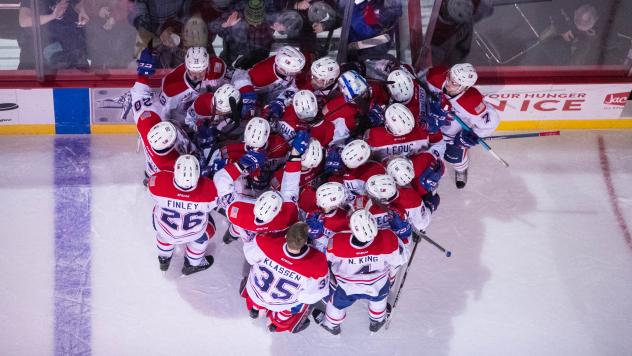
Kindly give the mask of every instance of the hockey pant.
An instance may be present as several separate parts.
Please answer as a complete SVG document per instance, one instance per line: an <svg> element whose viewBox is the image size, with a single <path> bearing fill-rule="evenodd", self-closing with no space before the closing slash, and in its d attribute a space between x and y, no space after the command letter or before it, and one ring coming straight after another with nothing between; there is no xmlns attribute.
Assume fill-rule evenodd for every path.
<svg viewBox="0 0 632 356"><path fill-rule="evenodd" d="M292 332L302 325L303 322L308 316L309 305L305 304L300 304L290 310L286 310L277 312L268 310L264 307L254 303L248 294L244 283L241 291L241 295L246 301L246 306L248 310L255 309L255 310L266 311L266 315L268 319L268 323L276 326L275 332L282 332L287 331Z"/></svg>
<svg viewBox="0 0 632 356"><path fill-rule="evenodd" d="M444 160L449 163L454 167L455 171L462 172L468 168L469 164L469 160L468 149L451 142L446 144L446 148L444 156Z"/></svg>
<svg viewBox="0 0 632 356"><path fill-rule="evenodd" d="M368 300L369 302L368 308L369 318L374 321L379 322L383 320L386 316L387 299L390 289L390 284L386 283L384 287L379 292L377 296L371 296L364 294L353 294L349 295L341 288L336 288L331 299L327 304L326 309L326 314L324 323L331 328L341 324L347 315L344 309L350 306L358 300Z"/></svg>
<svg viewBox="0 0 632 356"><path fill-rule="evenodd" d="M198 266L204 257L210 238L212 238L215 233L215 228L214 224L210 223L206 226L206 230L201 237L193 241L186 242L185 255L189 262L193 266ZM175 246L167 241L158 234L156 234L156 240L159 257L171 257L173 254Z"/></svg>

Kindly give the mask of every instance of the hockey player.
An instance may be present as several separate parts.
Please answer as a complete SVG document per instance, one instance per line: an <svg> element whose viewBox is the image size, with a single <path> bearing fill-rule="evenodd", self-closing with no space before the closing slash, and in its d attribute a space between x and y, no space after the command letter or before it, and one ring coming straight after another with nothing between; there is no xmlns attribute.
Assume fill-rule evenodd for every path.
<svg viewBox="0 0 632 356"><path fill-rule="evenodd" d="M288 46L284 46L279 49L276 54L254 65L248 72L248 77L260 102L269 103L283 94L283 99L288 101L297 90L295 82L295 78L303 69L306 63L306 59L303 53L294 47Z"/></svg>
<svg viewBox="0 0 632 356"><path fill-rule="evenodd" d="M292 143L292 150L286 163L280 192L269 190L260 195L254 202L250 199L243 197L235 196L234 183L243 173L262 166L258 159L249 159L248 155L255 156L256 152L250 152L239 162L228 166L215 174L214 178L221 198L228 196L228 201L232 201L226 209L227 217L231 225L223 242L228 243L240 237L246 243L251 242L256 233L281 233L298 220L298 210L297 203L299 192L300 170L301 156L308 147L308 135L300 132ZM258 161L256 164L251 161Z"/></svg>
<svg viewBox="0 0 632 356"><path fill-rule="evenodd" d="M200 167L197 158L191 155L182 155L177 160L173 171L161 171L151 176L148 185L149 191L156 202L153 212L153 223L156 234L160 270L165 271L169 268L175 244L186 244L185 259L182 274L187 275L208 269L213 263L213 257L205 254L209 241L215 233L214 223L209 213L216 207L217 191L211 179L200 177Z"/></svg>
<svg viewBox="0 0 632 356"><path fill-rule="evenodd" d="M344 207L347 201L349 193L341 183L333 182L327 182L317 188L315 195L317 208L310 212L305 221L309 227L309 233L310 243L321 252L325 252L329 239L336 233L348 229L348 212Z"/></svg>
<svg viewBox="0 0 632 356"><path fill-rule="evenodd" d="M316 303L328 294L328 286L329 272L326 258L324 254L307 245L307 238L308 226L302 222L295 222L289 229L283 238L267 234L258 234L250 244L245 245L244 250L246 258L251 267L248 277L242 283L241 295L246 299L246 305L252 318L257 318L261 310L265 311L268 319L268 329L272 332L285 332L298 333L309 326L308 311L310 305Z"/></svg>
<svg viewBox="0 0 632 356"><path fill-rule="evenodd" d="M321 184L324 179L324 175L322 171L323 152L323 148L319 141L311 137L306 151L301 155L301 168L299 185L300 189L298 200L298 204L301 214L311 211L315 209L315 200L316 188ZM270 187L274 189L280 189L282 182L284 173L284 169L277 169L273 174L270 183Z"/></svg>
<svg viewBox="0 0 632 356"><path fill-rule="evenodd" d="M357 198L366 196L365 183L369 177L378 174L385 174L385 168L381 163L370 160L371 152L370 146L364 140L354 140L345 145L340 154L335 150L330 150L327 155L327 159L325 165L325 170L330 173L342 173L340 181L352 195L350 202ZM352 204L363 206L363 198L359 201ZM339 180L335 175L330 178L331 181Z"/></svg>
<svg viewBox="0 0 632 356"><path fill-rule="evenodd" d="M407 187L401 187L398 189L394 179L388 175L385 174L381 175L375 175L369 178L366 183L366 190L370 199L365 208L374 216L379 227L392 229L396 234L407 246L410 241L413 228L417 231L425 231L430 222L431 216L431 212L424 206L421 196L418 195L414 189Z"/></svg>
<svg viewBox="0 0 632 356"><path fill-rule="evenodd" d="M402 157L394 157L388 160L386 169L387 173L393 178L400 189L410 187L421 197L425 206L433 213L438 208L440 201L440 196L436 192L439 182L445 171L445 167L441 160L431 153L425 152L408 158Z"/></svg>
<svg viewBox="0 0 632 356"><path fill-rule="evenodd" d="M335 336L341 332L340 324L344 321L346 314L345 309L358 300L368 300L369 326L370 331L376 332L384 325L387 315L387 298L392 284L401 265L405 263L407 257L403 255L404 251L400 252L398 238L393 232L387 229L379 229L372 215L365 209L355 210L349 219L350 232L341 232L334 235L331 239L327 248L327 259L330 264L331 271L337 282L337 286L328 301L324 315L321 311L316 310L313 314L316 321L323 321L320 325Z"/></svg>
<svg viewBox="0 0 632 356"><path fill-rule="evenodd" d="M334 123L340 122L344 124L353 137L359 133L355 131L363 131L364 127L358 128L358 121L360 116L367 111L371 95L368 82L357 71L351 70L345 72L340 75L337 81L337 87L341 95L336 96L327 102L322 111L325 120Z"/></svg>
<svg viewBox="0 0 632 356"><path fill-rule="evenodd" d="M229 68L220 57L210 57L204 47L192 47L187 50L185 62L177 67L163 78L162 85L162 91L160 95L160 101L164 108L163 116L170 120L183 124L189 109L199 95L205 92L213 92L225 84L231 84L240 91L243 102L243 114L255 109L256 101L256 96L249 84L245 71Z"/></svg>
<svg viewBox="0 0 632 356"><path fill-rule="evenodd" d="M460 63L449 68L442 66L434 67L429 69L424 77L431 95L429 99L429 120L433 119L437 122L436 126L440 127L446 141L446 148L444 159L455 168L455 182L458 189L464 188L467 182L467 171L469 164L468 149L478 144L479 138L488 136L498 127L499 119L495 110L486 104L482 95L474 86L478 77L475 69L470 63ZM466 130L451 116L456 115L473 130Z"/></svg>
<svg viewBox="0 0 632 356"><path fill-rule="evenodd" d="M365 141L371 146L372 156L379 161L385 161L389 156L400 155L407 156L420 153L427 148L429 144L427 131L417 125L415 119L409 109L401 103L394 103L387 108L385 114L385 122L384 126L376 127L370 129L365 132Z"/></svg>
<svg viewBox="0 0 632 356"><path fill-rule="evenodd" d="M324 102L332 96L332 91L336 91L336 81L340 74L340 66L332 57L323 57L313 62L310 69L310 76L302 75L297 78L297 85L298 89L309 90L313 92L320 102Z"/></svg>
<svg viewBox="0 0 632 356"><path fill-rule="evenodd" d="M338 121L330 122L323 119L319 112L318 100L314 93L309 90L300 90L292 97L292 105L287 108L284 112L281 120L275 126L285 139L289 140L293 138L297 130L308 130L311 136L319 141L324 147L341 144L345 139L349 137L349 131L344 122Z"/></svg>
<svg viewBox="0 0 632 356"><path fill-rule="evenodd" d="M192 151L192 147L190 143L185 137L172 123L163 121L160 115L162 109L159 103L154 102L152 91L149 85L149 76L155 73L155 59L153 53L149 50L144 50L139 61L137 80L131 89L130 94L133 116L144 150L146 162L144 186L149 176L163 170L173 170L176 159L183 153L188 153Z"/></svg>

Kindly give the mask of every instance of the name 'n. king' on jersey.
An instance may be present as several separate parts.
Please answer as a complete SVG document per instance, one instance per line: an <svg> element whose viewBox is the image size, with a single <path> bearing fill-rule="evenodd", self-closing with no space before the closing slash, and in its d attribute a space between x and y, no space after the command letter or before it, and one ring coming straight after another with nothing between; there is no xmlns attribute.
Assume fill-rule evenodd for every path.
<svg viewBox="0 0 632 356"><path fill-rule="evenodd" d="M174 175L172 171L162 171L151 176L148 183L149 191L156 203L153 213L154 226L158 234L169 243L183 243L196 240L204 234L209 220L208 216L211 210L216 207L217 192L213 182L209 178L201 177L196 188L190 192L182 192L173 185Z"/></svg>
<svg viewBox="0 0 632 356"><path fill-rule="evenodd" d="M285 238L265 235L257 235L252 243L243 245L246 259L251 266L246 286L247 292L254 303L271 311L280 311L289 310L300 304L314 304L328 294L329 276L327 261L325 255L310 246L304 253L298 256L292 256L287 252Z"/></svg>
<svg viewBox="0 0 632 356"><path fill-rule="evenodd" d="M337 233L331 238L327 250L327 259L330 263L331 272L335 277L339 288L343 289L347 295L360 294L375 297L390 279L394 279L399 267L406 262L405 249L400 249L398 238L391 230L381 229L373 240L367 246L359 247L352 244L352 234L348 232Z"/></svg>

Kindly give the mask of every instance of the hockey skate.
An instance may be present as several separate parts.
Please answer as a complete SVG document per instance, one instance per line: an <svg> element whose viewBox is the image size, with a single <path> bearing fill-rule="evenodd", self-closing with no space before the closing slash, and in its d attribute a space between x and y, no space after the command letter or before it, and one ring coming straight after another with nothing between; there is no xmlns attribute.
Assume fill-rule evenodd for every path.
<svg viewBox="0 0 632 356"><path fill-rule="evenodd" d="M312 316L315 322L319 325L324 329L333 335L339 335L341 332L341 328L339 325L333 326L335 327L330 327L323 322L325 318L325 312L322 311L318 309L314 309L312 312Z"/></svg>
<svg viewBox="0 0 632 356"><path fill-rule="evenodd" d="M212 255L209 255L204 257L204 261L199 265L197 266L193 266L189 263L188 258L185 257L184 262L184 264L182 268L182 274L187 275L188 275L205 270L212 266L214 259Z"/></svg>
<svg viewBox="0 0 632 356"><path fill-rule="evenodd" d="M461 171L463 172L455 171L455 180L456 186L459 190L460 189L464 188L467 182L468 171L467 170Z"/></svg>
<svg viewBox="0 0 632 356"><path fill-rule="evenodd" d="M253 308L249 310L249 316L253 319L257 319L259 315L259 310Z"/></svg>
<svg viewBox="0 0 632 356"><path fill-rule="evenodd" d="M170 265L171 259L171 257L158 256L160 257L158 257L160 269L162 271L167 271Z"/></svg>
<svg viewBox="0 0 632 356"><path fill-rule="evenodd" d="M376 332L379 331L389 318L390 317L391 309L391 305L387 303L386 314L386 315L383 320L380 321L370 320L369 330L372 332Z"/></svg>
<svg viewBox="0 0 632 356"><path fill-rule="evenodd" d="M223 237L223 241L225 244L229 244L238 239L238 237L235 237L230 234L229 230L227 230L224 235Z"/></svg>
<svg viewBox="0 0 632 356"><path fill-rule="evenodd" d="M309 319L306 319L294 329L290 332L293 333L298 333L304 330L309 327L310 323L311 323Z"/></svg>

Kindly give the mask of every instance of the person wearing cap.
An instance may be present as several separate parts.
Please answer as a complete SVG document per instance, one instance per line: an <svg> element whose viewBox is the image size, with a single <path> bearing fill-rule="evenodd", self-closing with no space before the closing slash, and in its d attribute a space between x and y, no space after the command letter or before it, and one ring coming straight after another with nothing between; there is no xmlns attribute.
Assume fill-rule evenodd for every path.
<svg viewBox="0 0 632 356"><path fill-rule="evenodd" d="M274 31L271 27L271 22L267 14L263 0L249 0L244 6L239 4L235 5L231 11L227 11L220 17L209 23L209 30L223 39L223 49L220 55L229 65L245 69L262 60L269 56L273 40L273 35Z"/></svg>

